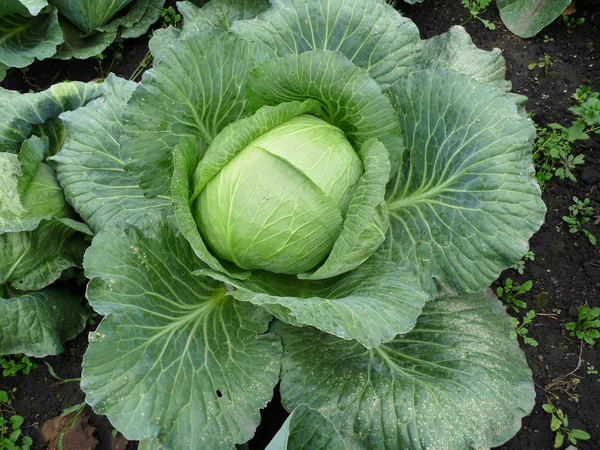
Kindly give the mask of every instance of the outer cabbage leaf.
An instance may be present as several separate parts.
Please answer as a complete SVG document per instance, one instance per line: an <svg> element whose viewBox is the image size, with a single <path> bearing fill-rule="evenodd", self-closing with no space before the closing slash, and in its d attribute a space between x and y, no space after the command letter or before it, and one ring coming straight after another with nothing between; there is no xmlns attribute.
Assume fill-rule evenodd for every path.
<svg viewBox="0 0 600 450"><path fill-rule="evenodd" d="M379 0L319 0L308 2L301 0L273 0L271 8L258 16L256 20L237 21L230 29L244 39L258 43L277 56L302 53L311 50L326 50L339 51L354 64L366 70L373 79L384 89L413 70L418 62L421 50L418 29L409 19L403 17L389 5Z"/></svg>
<svg viewBox="0 0 600 450"><path fill-rule="evenodd" d="M532 37L560 16L571 2L571 0L495 0L500 13L500 16L505 26L513 33L521 37L526 38Z"/></svg>
<svg viewBox="0 0 600 450"><path fill-rule="evenodd" d="M390 215L390 226L385 248L387 256L398 263L407 264L421 275L425 286L432 290L432 278L449 291L473 292L488 286L503 270L521 257L528 248L527 241L541 225L545 212L540 190L534 178L531 151L535 130L530 120L519 117L514 104L499 90L477 82L469 77L450 70L416 72L392 87L390 94L398 110L398 116L406 137L407 153L396 178L389 183L386 201Z"/></svg>
<svg viewBox="0 0 600 450"><path fill-rule="evenodd" d="M59 21L63 36L64 42L58 49L55 55L55 58L64 60L74 58L85 59L90 58L101 53L115 40L118 34L116 31L103 32L86 35L75 26L63 17L59 17Z"/></svg>
<svg viewBox="0 0 600 450"><path fill-rule="evenodd" d="M50 3L57 7L61 14L70 22L83 32L84 35L88 35L106 25L113 17L133 0L49 0ZM138 21L143 12L140 7L136 13L139 14ZM141 6L143 7L148 0L144 0Z"/></svg>
<svg viewBox="0 0 600 450"><path fill-rule="evenodd" d="M38 292L20 293L13 295L2 295L2 288L0 284L0 354L6 354L23 353L29 356L40 357L58 354L63 351L62 343L75 337L85 328L87 312L84 300L80 297L51 288L47 288Z"/></svg>
<svg viewBox="0 0 600 450"><path fill-rule="evenodd" d="M172 151L182 136L194 136L208 145L224 127L249 113L244 91L247 76L250 70L267 57L258 47L221 30L206 30L192 33L173 44L154 69L145 72L143 79L134 92L123 114L124 133L121 140L121 157L126 163L126 168L131 178L137 181L147 196L168 194L172 170Z"/></svg>
<svg viewBox="0 0 600 450"><path fill-rule="evenodd" d="M47 0L0 0L0 15L16 13L24 14L28 14L32 16L36 16L42 9L48 5Z"/></svg>
<svg viewBox="0 0 600 450"><path fill-rule="evenodd" d="M461 73L468 75L481 82L492 84L506 92L510 91L511 87L510 81L505 80L506 64L500 49L495 48L491 51L482 50L476 47L470 36L462 26L454 26L447 32L423 41L423 54L420 64L421 69L440 69L449 68Z"/></svg>
<svg viewBox="0 0 600 450"><path fill-rule="evenodd" d="M20 155L0 152L0 284L11 283L12 287L23 291L40 289L50 284L60 277L64 269L81 266L84 251L87 245L81 233L92 234L86 226L66 218L70 213L52 169L42 162L48 143L34 136L25 142Z"/></svg>
<svg viewBox="0 0 600 450"><path fill-rule="evenodd" d="M105 0L49 0L59 8L60 16L60 24L64 37L65 42L59 48L55 57L61 59L69 59L73 57L83 59L91 57L100 53L106 48L118 37L125 39L140 36L146 32L151 24L159 18L161 9L165 0L117 0L113 1Z"/></svg>
<svg viewBox="0 0 600 450"><path fill-rule="evenodd" d="M53 127L60 127L60 125L52 120L64 111L77 109L101 94L102 85L96 83L66 82L57 84L42 92L22 94L0 88L0 152L18 152L22 143L33 134L46 135L49 131L44 125L50 122ZM49 153L52 154L58 149L51 146Z"/></svg>
<svg viewBox="0 0 600 450"><path fill-rule="evenodd" d="M305 404L301 404L295 408L266 448L264 450L345 450L346 446L341 436L331 421L316 410L311 408Z"/></svg>
<svg viewBox="0 0 600 450"><path fill-rule="evenodd" d="M36 6L32 3L29 10L38 12L28 14L27 9L21 13L6 14L0 6L0 50L0 63L10 67L24 67L30 65L36 58L40 60L53 56L56 52L57 46L63 42L62 34L58 22L57 11L53 8L43 13L39 14Z"/></svg>
<svg viewBox="0 0 600 450"><path fill-rule="evenodd" d="M136 21L134 23L130 15L128 15L118 20L111 22L120 27L120 37L124 39L139 37L147 32L152 24L158 20L161 14L165 0L143 0L147 5L143 11L143 15ZM138 0L130 5L131 9L135 8L137 4L142 2L142 0Z"/></svg>
<svg viewBox="0 0 600 450"><path fill-rule="evenodd" d="M235 20L244 20L253 18L270 7L269 0L242 0L234 2L230 0L211 0L201 8L189 1L181 1L177 3L178 12L184 17L182 29L171 26L155 31L148 45L156 63L167 50L170 44L177 39L192 32L212 28L219 28L227 31Z"/></svg>
<svg viewBox="0 0 600 450"><path fill-rule="evenodd" d="M96 236L85 258L86 275L91 279L88 289L88 299L96 311L106 316L95 333L90 335L90 344L83 361L82 388L86 394L86 399L98 413L105 414L128 439L158 439L163 449L202 448L230 448L251 438L260 419L259 409L266 405L279 378L281 346L276 336L266 332L271 316L261 308L234 301L224 285L204 277L194 277L191 272L198 267L198 260L187 242L164 216L154 216L135 226L120 222L106 228Z"/></svg>
<svg viewBox="0 0 600 450"><path fill-rule="evenodd" d="M438 69L449 68L470 76L476 80L495 85L500 89L508 93L509 98L517 105L520 114L526 117L525 104L528 98L519 94L509 93L513 83L506 80L506 64L500 50L495 48L491 51L481 50L474 45L471 38L462 26L453 26L448 32L423 41L423 57L419 66L423 69Z"/></svg>
<svg viewBox="0 0 600 450"><path fill-rule="evenodd" d="M245 280L236 280L207 269L197 270L197 275L208 275L216 279L223 281L234 288L229 294L239 300L262 306L282 321L297 326L311 326L344 339L354 339L369 347L374 347L412 329L428 297L418 286L418 279L413 273L378 255L374 255L356 269L339 277L320 281L299 280L292 276L286 276L264 272L253 272L252 277Z"/></svg>
<svg viewBox="0 0 600 450"><path fill-rule="evenodd" d="M178 9L184 17L184 24L183 29L184 33L195 30L200 30L210 28L219 28L225 30L229 30L234 22L238 20L248 20L253 19L266 10L271 6L269 0L240 0L233 2L230 0L211 0L200 8L189 1L183 1L178 3Z"/></svg>
<svg viewBox="0 0 600 450"><path fill-rule="evenodd" d="M309 327L300 329L279 322L272 328L281 337L284 348L281 388L283 406L290 410L303 403L318 410L332 421L343 437L348 448L392 449L463 449L496 447L512 437L520 427L520 419L532 410L535 396L530 370L517 342L509 337L509 319L501 302L491 298L489 292L459 297L439 298L427 303L415 327L411 332L377 348L367 349L355 342L336 338Z"/></svg>
<svg viewBox="0 0 600 450"><path fill-rule="evenodd" d="M122 133L121 112L137 84L110 75L105 81L102 87L103 96L74 112L67 112L60 116L65 125L67 137L60 152L51 159L55 163L58 179L70 204L94 231L98 232L112 222L129 220L134 221L143 216L150 210L169 208L172 200L168 197L146 198L137 184L130 179L124 169L124 164L120 157L119 137Z"/></svg>

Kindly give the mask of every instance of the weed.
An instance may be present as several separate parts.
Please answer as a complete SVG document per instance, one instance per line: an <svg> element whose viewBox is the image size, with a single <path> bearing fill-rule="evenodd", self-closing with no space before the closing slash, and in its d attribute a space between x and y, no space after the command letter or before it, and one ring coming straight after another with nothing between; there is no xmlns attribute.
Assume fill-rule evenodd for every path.
<svg viewBox="0 0 600 450"><path fill-rule="evenodd" d="M178 13L173 6L166 7L168 8L163 8L161 12L161 16L163 23L163 27L171 25L176 27L181 20L182 16Z"/></svg>
<svg viewBox="0 0 600 450"><path fill-rule="evenodd" d="M554 42L554 39L551 37L547 35L544 35L544 37L543 42L545 43L549 43Z"/></svg>
<svg viewBox="0 0 600 450"><path fill-rule="evenodd" d="M600 320L596 319L600 316L600 307L589 308L587 305L583 305L578 308L578 316L576 322L570 322L565 325L565 328L570 331L569 335L583 340L590 345L595 345L595 339L600 338Z"/></svg>
<svg viewBox="0 0 600 450"><path fill-rule="evenodd" d="M104 80L110 73L115 62L122 59L123 55L123 43L119 42L116 42L106 49L105 53L101 53L95 56L97 63L96 71L100 79ZM110 62L106 68L104 66L104 59L110 59ZM106 55L112 55L109 57Z"/></svg>
<svg viewBox="0 0 600 450"><path fill-rule="evenodd" d="M153 59L152 53L148 52L147 53L138 66L129 79L133 81L135 81L146 69L150 64Z"/></svg>
<svg viewBox="0 0 600 450"><path fill-rule="evenodd" d="M570 233L575 233L581 231L588 239L592 245L596 245L596 237L582 225L588 222L593 215L593 208L589 205L590 201L588 197L582 201L574 196L572 201L574 202L569 208L569 216L563 216L562 220L568 224Z"/></svg>
<svg viewBox="0 0 600 450"><path fill-rule="evenodd" d="M592 437L586 432L582 430L573 428L568 428L568 417L561 409L557 409L549 400L548 403L543 404L542 407L546 412L552 415L550 427L552 431L556 433L555 437L554 448L559 448L563 446L565 437L574 445L576 445L578 440L587 440Z"/></svg>
<svg viewBox="0 0 600 450"><path fill-rule="evenodd" d="M8 391L0 390L0 450L29 450L33 443L32 439L28 436L23 435L21 428L24 418L16 413L10 405L12 399L16 391L16 387Z"/></svg>
<svg viewBox="0 0 600 450"><path fill-rule="evenodd" d="M481 18L479 15L483 13L491 3L491 0L462 0L463 5L469 12L469 17L467 20L467 22L473 18L478 20L488 29L493 31L497 28L493 23L487 20Z"/></svg>
<svg viewBox="0 0 600 450"><path fill-rule="evenodd" d="M516 263L511 266L512 269L517 270L518 273L522 275L524 272L525 265L526 261L534 261L535 259L535 255L533 251L527 251L521 260L517 261Z"/></svg>
<svg viewBox="0 0 600 450"><path fill-rule="evenodd" d="M578 103L576 106L569 108L569 111L578 116L568 128L557 123L552 123L545 127L536 126L537 132L537 137L534 147L533 157L536 168L536 176L541 188L545 189L546 183L556 175L561 179L567 178L574 182L578 181L573 173L576 167L584 163L584 156L572 154L572 144L581 140L588 140L591 133L600 134L600 107L599 92L594 92L587 86L581 85L572 96Z"/></svg>
<svg viewBox="0 0 600 450"><path fill-rule="evenodd" d="M37 368L37 363L30 361L29 357L21 354L17 354L15 355L9 355L0 357L0 365L2 368L2 374L5 378L9 376L13 377L19 374L19 372L25 375L29 374L31 370Z"/></svg>
<svg viewBox="0 0 600 450"><path fill-rule="evenodd" d="M535 67L539 67L540 69L544 69L545 74L547 77L548 73L548 70L554 67L556 63L561 61L554 61L549 54L544 54L544 56L539 58L539 61L537 62L530 63L528 66L529 70L533 70Z"/></svg>
<svg viewBox="0 0 600 450"><path fill-rule="evenodd" d="M517 299L517 295L518 296L522 294L531 290L532 286L532 281L528 280L521 285L514 285L512 278L507 278L504 287L498 287L496 292L498 297L504 300L514 311L518 313L522 309L527 307L527 305L524 301Z"/></svg>
<svg viewBox="0 0 600 450"><path fill-rule="evenodd" d="M531 310L525 315L521 324L518 319L513 317L510 320L510 324L514 330L511 330L509 334L511 338L516 339L518 335L523 338L524 343L537 348L538 343L536 340L528 336L528 329L525 327L532 322L536 315L535 311Z"/></svg>
<svg viewBox="0 0 600 450"><path fill-rule="evenodd" d="M570 34L574 33L577 26L583 24L585 20L584 18L580 17L581 18L576 18L568 16L564 15L566 16L563 16L563 20L567 27L567 32Z"/></svg>
<svg viewBox="0 0 600 450"><path fill-rule="evenodd" d="M590 375L597 375L599 374L598 370L593 366L591 365L587 367L587 374Z"/></svg>

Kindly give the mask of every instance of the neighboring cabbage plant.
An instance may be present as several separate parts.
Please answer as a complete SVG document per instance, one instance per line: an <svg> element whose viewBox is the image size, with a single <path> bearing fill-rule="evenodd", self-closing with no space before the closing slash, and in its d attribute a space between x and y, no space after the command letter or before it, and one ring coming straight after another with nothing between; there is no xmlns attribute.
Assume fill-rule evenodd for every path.
<svg viewBox="0 0 600 450"><path fill-rule="evenodd" d="M187 449L230 449L251 439L278 382L284 408L295 411L286 429L311 430L302 421L321 424L332 448L364 449L489 448L502 444L518 431L521 418L532 410L535 392L524 355L509 335L509 320L502 303L485 288L528 250L528 239L541 225L545 211L530 156L536 129L522 113L522 97L510 95L500 51L479 51L461 27L422 42L415 25L381 0L248 0L240 2L214 0L202 8L180 1L184 28L163 30L150 42L156 63L139 84L109 75L101 97L74 111L61 114L67 135L61 151L51 158L68 202L96 234L84 260L89 304L105 318L91 337L83 363L82 385L87 401L129 439L145 440L140 448ZM289 442L285 426L273 448Z"/></svg>
<svg viewBox="0 0 600 450"><path fill-rule="evenodd" d="M66 202L53 169L47 160L60 146L64 137L61 122L56 118L63 111L80 107L99 94L99 84L65 83L56 85L46 91L34 94L21 94L0 88L0 354L22 353L38 357L61 352L63 342L76 336L84 327L87 314L84 299L65 289L58 288L56 282L73 276L72 268L82 267L83 255L89 243L91 232L85 224L73 220L74 212Z"/></svg>
<svg viewBox="0 0 600 450"><path fill-rule="evenodd" d="M11 67L24 67L30 65L36 58L40 60L51 57L66 59L74 57L83 59L99 54L117 38L124 39L138 37L147 31L150 25L158 19L164 0L0 0L0 76L0 80L4 77L6 70Z"/></svg>

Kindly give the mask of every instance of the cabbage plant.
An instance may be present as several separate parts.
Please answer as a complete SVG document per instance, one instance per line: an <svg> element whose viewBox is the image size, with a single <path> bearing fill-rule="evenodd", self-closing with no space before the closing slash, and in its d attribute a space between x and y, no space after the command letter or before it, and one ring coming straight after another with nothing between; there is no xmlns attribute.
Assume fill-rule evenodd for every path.
<svg viewBox="0 0 600 450"><path fill-rule="evenodd" d="M73 268L82 268L84 250L89 246L89 237L92 233L86 225L78 221L72 208L67 204L53 168L47 159L59 149L64 138L64 129L57 116L64 111L76 109L101 94L100 85L74 82L57 84L44 92L21 94L0 88L0 354L22 353L39 357L62 352L62 342L73 338L84 329L88 312L83 298L55 282L68 279L74 275Z"/></svg>
<svg viewBox="0 0 600 450"><path fill-rule="evenodd" d="M0 0L0 43L0 80L4 77L6 70L11 67L25 67L31 64L36 58L40 60L51 57L62 59L78 58L83 59L99 54L118 38L122 39L138 37L145 33L151 24L159 18L164 0Z"/></svg>
<svg viewBox="0 0 600 450"><path fill-rule="evenodd" d="M185 449L232 448L251 439L278 382L284 408L295 413L286 426L302 430L300 419L322 424L339 448L491 448L511 439L534 404L534 388L524 355L509 335L508 315L487 286L527 251L529 238L541 225L545 211L530 156L536 129L522 111L522 98L509 93L500 51L479 51L461 26L423 42L415 25L381 0L248 0L241 2L214 0L201 8L180 1L184 28L162 30L150 42L156 64L138 84L111 76L104 82L102 96L79 109L60 115L67 136L60 152L51 158L68 202L96 234L84 257L88 301L104 319L92 335L83 363L82 385L87 401L129 439L144 440L141 448Z"/></svg>

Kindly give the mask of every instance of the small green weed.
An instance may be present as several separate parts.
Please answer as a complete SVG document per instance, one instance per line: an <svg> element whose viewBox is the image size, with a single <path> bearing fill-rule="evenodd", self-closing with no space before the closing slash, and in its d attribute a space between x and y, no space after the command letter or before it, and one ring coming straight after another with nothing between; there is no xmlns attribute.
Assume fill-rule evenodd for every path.
<svg viewBox="0 0 600 450"><path fill-rule="evenodd" d="M512 278L507 278L504 287L498 287L496 291L498 297L502 299L517 313L522 309L526 308L528 304L516 297L531 290L532 286L532 281L528 280L521 285L514 285Z"/></svg>
<svg viewBox="0 0 600 450"><path fill-rule="evenodd" d="M565 328L570 331L569 335L583 340L590 345L595 345L595 339L600 338L600 320L596 319L600 316L600 307L589 308L587 305L583 305L578 308L578 316L576 322L570 322L565 325Z"/></svg>
<svg viewBox="0 0 600 450"><path fill-rule="evenodd" d="M592 365L589 365L587 368L587 374L590 375L598 375L599 373L597 369Z"/></svg>
<svg viewBox="0 0 600 450"><path fill-rule="evenodd" d="M582 225L588 222L593 215L593 208L589 205L590 201L588 197L581 201L575 196L573 198L573 204L569 208L569 216L563 216L562 220L568 224L570 233L576 233L580 231L586 236L592 245L596 245L596 237Z"/></svg>
<svg viewBox="0 0 600 450"><path fill-rule="evenodd" d="M568 128L555 122L544 127L536 126L537 136L534 148L533 158L536 169L536 176L541 188L545 189L547 182L555 176L576 182L577 180L573 173L576 167L584 163L584 155L575 155L572 151L572 146L575 142L589 139L590 134L600 134L600 107L599 92L594 92L587 86L581 85L572 96L577 102L576 106L569 108L569 111L578 116Z"/></svg>
<svg viewBox="0 0 600 450"><path fill-rule="evenodd" d="M529 70L533 70L535 67L539 67L539 68L544 70L546 77L548 74L548 70L554 67L557 61L553 60L550 55L546 54L544 54L544 56L539 58L539 62L533 62L528 65Z"/></svg>
<svg viewBox="0 0 600 450"><path fill-rule="evenodd" d="M549 43L554 42L554 39L551 37L547 35L544 35L544 37L543 42L545 43Z"/></svg>
<svg viewBox="0 0 600 450"><path fill-rule="evenodd" d="M109 75L115 62L122 59L123 55L123 43L119 42L115 42L105 50L106 51L95 56L97 63L96 71L99 77L103 80ZM104 67L104 61L105 59L110 61L108 67Z"/></svg>
<svg viewBox="0 0 600 450"><path fill-rule="evenodd" d="M469 12L469 18L467 22L473 18L478 20L488 29L494 31L496 28L495 24L491 22L480 17L480 16L487 8L490 4L492 0L462 0L463 5Z"/></svg>
<svg viewBox="0 0 600 450"><path fill-rule="evenodd" d="M568 441L575 445L577 444L577 440L587 440L591 438L590 434L580 429L568 428L568 417L561 409L557 409L551 402L549 402L542 405L542 408L548 413L552 415L550 427L552 431L556 433L555 437L554 448L559 448L563 446L565 437L567 437Z"/></svg>
<svg viewBox="0 0 600 450"><path fill-rule="evenodd" d="M21 428L24 418L16 413L10 405L12 399L16 391L16 387L8 391L0 390L0 450L29 450L33 443L32 439L28 436L23 435Z"/></svg>
<svg viewBox="0 0 600 450"><path fill-rule="evenodd" d="M164 27L171 25L176 27L183 17L177 12L173 6L166 7L168 8L163 8L161 12L161 16L163 23Z"/></svg>
<svg viewBox="0 0 600 450"><path fill-rule="evenodd" d="M522 275L524 272L525 265L526 261L534 261L535 259L535 255L533 251L527 251L521 260L517 261L516 263L511 266L512 269L517 270L518 273Z"/></svg>
<svg viewBox="0 0 600 450"><path fill-rule="evenodd" d="M2 368L2 375L5 377L13 377L21 373L25 375L29 374L31 370L37 368L37 363L30 361L29 357L19 354L15 355L9 355L0 357L0 365Z"/></svg>
<svg viewBox="0 0 600 450"><path fill-rule="evenodd" d="M517 335L518 336L522 337L524 343L534 347L538 347L538 342L534 339L528 336L528 329L525 327L530 324L531 324L536 315L535 311L529 310L525 316L521 324L517 318L511 317L510 324L514 330L511 330L509 334L512 339L517 339Z"/></svg>
<svg viewBox="0 0 600 450"><path fill-rule="evenodd" d="M563 20L567 27L567 32L570 34L574 33L577 26L583 24L585 21L584 17L576 18L568 16L564 15L566 16L563 16Z"/></svg>

